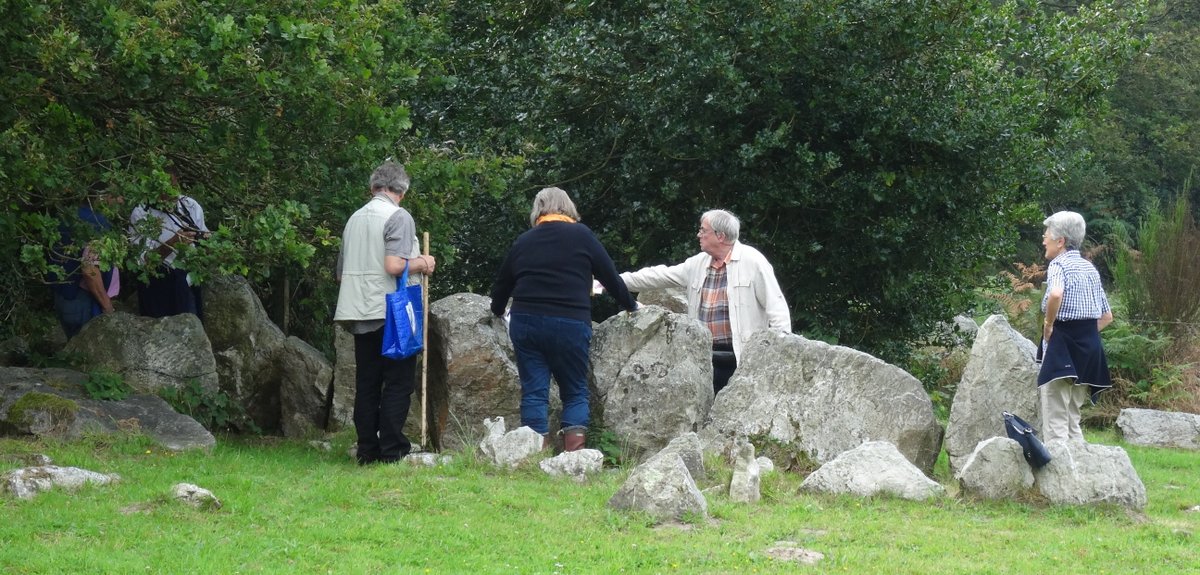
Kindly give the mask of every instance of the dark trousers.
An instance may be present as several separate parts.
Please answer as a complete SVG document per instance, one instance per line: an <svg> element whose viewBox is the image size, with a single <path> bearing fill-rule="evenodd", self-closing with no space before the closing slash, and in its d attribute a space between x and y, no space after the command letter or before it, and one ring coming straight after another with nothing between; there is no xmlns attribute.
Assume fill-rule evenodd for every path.
<svg viewBox="0 0 1200 575"><path fill-rule="evenodd" d="M415 382L417 355L401 360L392 360L381 355L383 332L382 328L365 334L355 335L356 383L356 393L353 417L357 434L357 457L360 463L379 461L391 462L401 459L411 451L411 442L402 432L408 416Z"/></svg>
<svg viewBox="0 0 1200 575"><path fill-rule="evenodd" d="M718 347L714 345L713 354L713 383L714 395L722 390L727 384L737 367L737 363L731 345Z"/></svg>
<svg viewBox="0 0 1200 575"><path fill-rule="evenodd" d="M203 320L203 309L202 292L200 286L190 286L187 281L187 271L167 266L160 266L159 275L152 277L144 284L138 287L139 314L144 316L158 318L166 317L190 312Z"/></svg>

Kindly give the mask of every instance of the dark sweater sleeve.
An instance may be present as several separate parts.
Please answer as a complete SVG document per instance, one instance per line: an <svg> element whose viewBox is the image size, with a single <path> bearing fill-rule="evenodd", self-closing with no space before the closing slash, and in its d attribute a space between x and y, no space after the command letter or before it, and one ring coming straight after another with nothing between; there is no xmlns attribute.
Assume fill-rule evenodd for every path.
<svg viewBox="0 0 1200 575"><path fill-rule="evenodd" d="M624 282L620 277L611 258L603 246L595 236L589 232L592 242L591 250L593 266L592 273L600 282L619 305L628 311L636 311L637 303Z"/></svg>
<svg viewBox="0 0 1200 575"><path fill-rule="evenodd" d="M494 315L499 317L503 316L514 286L514 275L512 271L514 249L511 248L500 268L495 279L491 292L491 303L490 307L491 311Z"/></svg>

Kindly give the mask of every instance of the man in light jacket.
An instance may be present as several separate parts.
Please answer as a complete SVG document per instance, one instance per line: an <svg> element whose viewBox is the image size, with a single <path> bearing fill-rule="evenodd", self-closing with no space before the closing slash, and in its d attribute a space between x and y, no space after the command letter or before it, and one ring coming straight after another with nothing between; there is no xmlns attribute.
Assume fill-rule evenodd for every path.
<svg viewBox="0 0 1200 575"><path fill-rule="evenodd" d="M353 418L357 434L357 460L360 465L397 462L409 453L412 447L403 430L408 414L415 381L416 355L399 360L382 356L383 329L386 312L386 294L397 290L396 277L402 275L407 263L411 284L420 280L412 274L432 274L437 261L430 255L420 255L416 238L415 223L409 212L399 206L410 188L410 178L401 164L388 161L377 167L370 177L371 199L352 215L345 226L336 276L340 282L338 299L334 319L355 337L356 390Z"/></svg>
<svg viewBox="0 0 1200 575"><path fill-rule="evenodd" d="M735 369L744 344L753 332L766 328L791 332L790 312L771 265L759 251L752 247L738 242L740 222L732 213L722 210L711 210L702 215L697 236L702 252L675 266L654 266L621 275L629 290L634 292L667 288L685 288L687 293L689 316L701 320L710 330L713 336L714 394L725 386Z"/></svg>

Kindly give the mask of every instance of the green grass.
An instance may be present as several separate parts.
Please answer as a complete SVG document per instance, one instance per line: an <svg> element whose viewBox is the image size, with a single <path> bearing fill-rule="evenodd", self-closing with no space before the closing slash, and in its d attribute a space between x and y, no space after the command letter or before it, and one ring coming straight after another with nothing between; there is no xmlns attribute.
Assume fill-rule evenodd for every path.
<svg viewBox="0 0 1200 575"><path fill-rule="evenodd" d="M177 454L159 449L143 438L94 438L69 444L0 439L0 472L23 466L23 454L46 453L57 463L123 476L117 485L43 493L28 502L0 496L0 573L829 573L1052 573L1056 574L1195 573L1200 566L1200 514L1184 511L1200 503L1200 453L1125 447L1147 487L1150 503L1143 514L1109 507L1055 507L1033 502L987 502L947 498L921 503L885 498L826 497L797 492L802 476L779 472L763 478L763 501L755 505L735 505L719 494L708 495L711 520L657 527L644 516L613 511L605 504L628 474L628 469L608 471L584 484L546 476L534 465L512 471L496 470L470 456L456 455L454 464L437 468L398 466L359 468L344 454L350 436L337 436L333 452L320 452L301 442L220 438L214 451ZM211 490L224 504L219 511L201 512L165 500L171 484L191 482ZM777 541L790 541L826 556L818 565L805 566L773 560L763 553ZM701 489L729 480L728 469L717 469ZM934 474L954 492L942 459ZM1094 434L1092 442L1117 443L1115 436Z"/></svg>

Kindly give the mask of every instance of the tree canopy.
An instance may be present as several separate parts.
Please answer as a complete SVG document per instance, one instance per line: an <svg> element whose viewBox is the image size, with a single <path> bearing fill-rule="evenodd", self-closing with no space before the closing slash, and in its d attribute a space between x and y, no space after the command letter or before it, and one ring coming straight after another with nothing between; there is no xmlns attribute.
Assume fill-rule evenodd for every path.
<svg viewBox="0 0 1200 575"><path fill-rule="evenodd" d="M1072 162L1059 193L1046 201L1048 211L1070 205L1088 216L1094 238L1111 244L1113 235L1134 235L1139 222L1151 215L1155 206L1172 206L1177 196L1190 192L1193 209L1200 208L1200 189L1191 183L1200 153L1200 8L1193 3L1161 2L1151 7L1146 28L1154 40L1124 66L1117 82L1106 95L1109 113L1084 126L1071 148Z"/></svg>
<svg viewBox="0 0 1200 575"><path fill-rule="evenodd" d="M363 201L369 170L389 155L408 163L415 180L409 207L445 259L435 293L486 290L502 252L523 227L521 215L537 187L554 184L569 190L622 269L677 261L696 251L694 236L699 213L720 206L742 217L743 239L768 255L785 290L798 331L882 354L959 310L980 268L1012 248L1018 224L1040 221L1040 205L1074 164L1064 159L1123 68L1141 48L1142 3L1100 1L1066 12L1044 9L1038 2L835 0L581 3L538 1L225 1L81 1L3 2L0 31L6 66L0 81L0 97L13 104L0 112L0 180L3 263L23 271L2 281L3 317L16 318L38 289L60 210L104 191L125 197L127 207L183 191L197 198L221 226L206 248L187 255L202 273L243 273L269 295L283 293L313 330L328 322L333 290L328 270L345 217ZM106 245L105 261L135 270L142 266L115 232ZM182 191L171 185L168 171L180 174Z"/></svg>
<svg viewBox="0 0 1200 575"><path fill-rule="evenodd" d="M525 152L533 184L556 183L578 195L581 211L621 261L630 266L674 262L695 251L694 232L699 214L712 207L728 208L743 219L745 241L759 247L775 265L799 331L879 352L960 311L979 268L1012 249L1018 224L1039 220L1038 202L1060 178L1063 146L1088 119L1138 46L1138 7L1098 2L1069 14L1047 11L1034 1L894 2L888 0L756 2L732 1L560 5L546 2L436 3L447 17L455 47L450 56L458 70L457 102L471 102L451 122L457 131Z"/></svg>
<svg viewBox="0 0 1200 575"><path fill-rule="evenodd" d="M56 219L101 192L124 198L124 207L107 208L118 227L104 243L103 263L134 271L146 269L121 237L130 207L186 192L203 204L216 235L202 248L182 255L198 277L222 272L247 275L266 292L277 286L272 275L289 274L298 280L286 288L317 296L307 315L327 324L331 260L345 217L365 200L369 171L386 157L403 155L417 174L408 206L439 239L449 236L451 214L468 206L475 193L499 194L506 161L427 145L413 126L408 101L424 92L435 92L447 81L435 57L445 39L435 22L398 2L289 1L163 2L5 2L0 11L5 67L0 84L0 99L11 104L0 111L0 182L7 211L1 216L5 267L24 272L4 285L3 317L19 319L25 302L37 297L36 280L45 272L58 238ZM180 186L173 186L168 173L178 175Z"/></svg>

